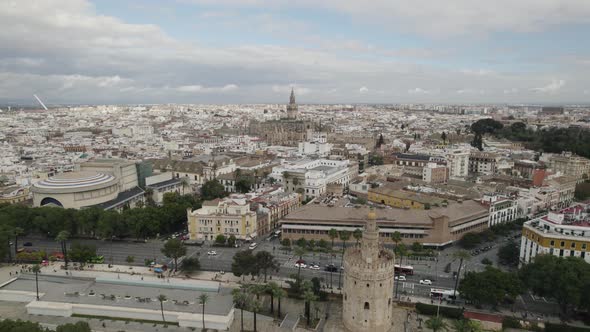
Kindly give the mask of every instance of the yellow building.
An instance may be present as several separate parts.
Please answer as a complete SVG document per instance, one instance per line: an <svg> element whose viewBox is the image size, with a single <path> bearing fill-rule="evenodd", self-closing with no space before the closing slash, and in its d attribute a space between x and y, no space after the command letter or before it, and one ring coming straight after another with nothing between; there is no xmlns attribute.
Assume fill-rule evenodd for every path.
<svg viewBox="0 0 590 332"><path fill-rule="evenodd" d="M22 202L28 199L29 195L29 189L17 186L11 186L5 187L0 188L0 204L14 204Z"/></svg>
<svg viewBox="0 0 590 332"><path fill-rule="evenodd" d="M257 236L257 215L255 211L251 211L249 202L245 198L233 197L232 198L218 199L211 201L205 201L200 209L192 211L188 208L187 212L189 236L191 240L214 240L220 234L228 237L232 235L241 240L251 240Z"/></svg>
<svg viewBox="0 0 590 332"><path fill-rule="evenodd" d="M435 205L442 205L443 200L424 194L420 194L392 188L387 186L383 186L378 188L372 188L368 190L368 200L375 203L382 204L397 208L414 209L422 209L429 208Z"/></svg>

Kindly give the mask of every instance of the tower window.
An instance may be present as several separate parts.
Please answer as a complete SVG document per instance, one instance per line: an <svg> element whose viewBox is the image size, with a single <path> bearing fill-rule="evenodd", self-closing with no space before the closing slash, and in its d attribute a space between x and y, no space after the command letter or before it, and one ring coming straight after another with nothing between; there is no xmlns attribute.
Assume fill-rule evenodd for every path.
<svg viewBox="0 0 590 332"><path fill-rule="evenodd" d="M370 287L370 284L367 283L367 287Z"/></svg>
<svg viewBox="0 0 590 332"><path fill-rule="evenodd" d="M365 310L369 310L370 307L369 302L365 302L364 304L364 308Z"/></svg>

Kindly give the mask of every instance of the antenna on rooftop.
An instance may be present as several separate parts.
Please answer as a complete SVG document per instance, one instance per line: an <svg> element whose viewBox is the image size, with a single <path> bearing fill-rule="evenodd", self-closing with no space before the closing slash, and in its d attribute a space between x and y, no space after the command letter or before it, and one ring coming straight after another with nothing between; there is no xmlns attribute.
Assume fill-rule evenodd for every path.
<svg viewBox="0 0 590 332"><path fill-rule="evenodd" d="M38 96L35 94L33 95L43 108L47 111L48 111L48 109Z"/></svg>

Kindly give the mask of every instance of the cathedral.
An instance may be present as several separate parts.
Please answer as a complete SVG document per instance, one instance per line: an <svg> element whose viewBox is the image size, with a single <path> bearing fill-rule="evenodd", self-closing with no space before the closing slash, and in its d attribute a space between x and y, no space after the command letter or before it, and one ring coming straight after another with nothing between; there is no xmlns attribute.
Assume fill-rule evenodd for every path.
<svg viewBox="0 0 590 332"><path fill-rule="evenodd" d="M257 136L266 140L269 145L297 146L299 142L307 140L308 133L315 129L312 122L299 119L298 106L296 103L293 88L290 97L290 101L286 108L287 112L287 117L276 120L261 122L253 120L249 123L248 134Z"/></svg>
<svg viewBox="0 0 590 332"><path fill-rule="evenodd" d="M376 224L376 213L371 209L363 232L361 244L352 248L347 248L344 257L343 311L343 324L348 331L355 332L388 332L393 330L393 314L394 266L394 253L380 246L379 239L379 229Z"/></svg>

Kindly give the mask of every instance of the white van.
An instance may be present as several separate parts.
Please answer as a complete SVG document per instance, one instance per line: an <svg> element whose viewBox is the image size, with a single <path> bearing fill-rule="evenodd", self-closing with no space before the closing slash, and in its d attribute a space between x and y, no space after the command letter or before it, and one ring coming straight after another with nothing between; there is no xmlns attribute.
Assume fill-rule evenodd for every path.
<svg viewBox="0 0 590 332"><path fill-rule="evenodd" d="M257 243L253 242L251 245L250 243L249 250L253 250L257 247Z"/></svg>

